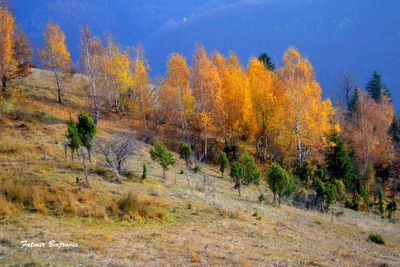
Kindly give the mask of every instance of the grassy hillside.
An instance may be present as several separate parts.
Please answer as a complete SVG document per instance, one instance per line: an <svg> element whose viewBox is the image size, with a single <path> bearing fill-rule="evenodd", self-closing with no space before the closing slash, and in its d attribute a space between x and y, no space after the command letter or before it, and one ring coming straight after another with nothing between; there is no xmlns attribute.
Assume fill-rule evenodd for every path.
<svg viewBox="0 0 400 267"><path fill-rule="evenodd" d="M258 189L254 187L243 188L242 196L238 197L231 181L226 178L222 180L216 166L203 166L202 171L196 174L188 170L183 160L177 160L177 164L168 171L168 184L161 183L162 169L151 160L149 153L150 147L139 141L135 144L134 155L128 161L129 177L120 184L113 181L113 175L105 165L100 153L94 153L93 163L89 165L91 181L91 188L76 183L77 177L84 179L82 163L65 159L63 143L68 119L86 108L83 78L77 74L64 86L64 106L57 104L50 73L35 69L26 84L15 83L11 85L12 96L0 102L0 265L23 266L216 266L393 266L399 265L400 253L400 225L388 222L375 215L336 207L329 213L298 209L285 204L278 208L271 204L272 195L268 194L268 204L257 201ZM133 119L115 114L108 114L100 122L97 136L106 139L117 133L133 133L139 137ZM80 245L76 248L20 248L23 240L31 242L75 242ZM369 234L379 234L387 241L384 246L367 241ZM149 176L143 183L138 180L145 161L149 168Z"/></svg>

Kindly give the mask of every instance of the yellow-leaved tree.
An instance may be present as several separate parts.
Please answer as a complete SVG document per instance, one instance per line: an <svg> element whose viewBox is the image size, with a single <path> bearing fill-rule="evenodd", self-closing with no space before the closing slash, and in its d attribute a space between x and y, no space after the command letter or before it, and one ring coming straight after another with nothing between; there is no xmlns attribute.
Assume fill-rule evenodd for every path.
<svg viewBox="0 0 400 267"><path fill-rule="evenodd" d="M127 90L131 84L130 60L127 52L121 50L118 44L113 41L111 36L109 34L108 39L108 43L103 64L104 72L104 83L105 88L108 98L108 105L113 108L116 113L124 107L121 102L122 96Z"/></svg>
<svg viewBox="0 0 400 267"><path fill-rule="evenodd" d="M61 74L69 70L71 62L70 54L65 43L66 38L59 26L51 22L48 22L45 29L44 34L44 46L39 51L39 55L42 61L43 66L51 70L54 74L56 84L58 99L58 101L61 105L62 101L62 95Z"/></svg>
<svg viewBox="0 0 400 267"><path fill-rule="evenodd" d="M17 70L17 62L14 56L13 50L14 46L14 40L15 20L9 10L4 7L0 7L0 74L2 81L2 89L3 93L6 93L7 87L7 82Z"/></svg>
<svg viewBox="0 0 400 267"><path fill-rule="evenodd" d="M237 57L234 53L230 53L227 59L223 61L218 53L215 53L213 57L218 66L221 79L221 88L217 93L216 100L217 102L214 111L216 115L216 120L217 126L220 131L220 135L224 138L225 144L230 150L230 156L235 159L238 159L238 140L250 140L253 136L257 129L256 121L253 110L249 81Z"/></svg>
<svg viewBox="0 0 400 267"><path fill-rule="evenodd" d="M136 108L137 113L141 120L142 120L145 132L145 140L146 144L150 143L151 136L149 122L154 110L155 106L155 99L148 74L148 67L145 60L141 46L137 46L135 50L136 50L136 57L132 61L132 80L133 88L135 92L136 96L135 100L137 109Z"/></svg>
<svg viewBox="0 0 400 267"><path fill-rule="evenodd" d="M217 93L221 88L221 83L219 74L217 68L213 62L208 56L203 46L197 45L193 58L191 77L192 90L195 101L194 109L195 109L194 115L192 118L193 122L193 132L199 135L199 138L203 144L201 146L201 160L205 160L207 158L208 146L208 141L210 134L214 129L213 111L215 110Z"/></svg>
<svg viewBox="0 0 400 267"><path fill-rule="evenodd" d="M296 151L298 164L302 163L315 152L322 150L327 144L327 137L331 128L331 118L334 112L330 99L322 100L322 90L315 78L314 72L309 60L301 56L296 48L290 47L285 53L283 57L283 66L279 71L279 76L286 95L285 107L286 111L280 122L286 127L285 132L281 135L285 140L280 141L288 146L288 151Z"/></svg>
<svg viewBox="0 0 400 267"><path fill-rule="evenodd" d="M272 71L266 68L263 62L256 58L251 58L248 64L246 75L249 81L249 85L251 94L253 109L257 125L257 131L255 136L256 156L264 163L267 158L267 147L275 141L274 137L279 130L281 122L279 120L280 114L282 114L282 103L276 100L281 96L276 94L274 87L276 83L276 74Z"/></svg>
<svg viewBox="0 0 400 267"><path fill-rule="evenodd" d="M180 128L183 141L188 142L188 119L193 111L193 103L194 101L190 91L190 71L186 61L182 55L174 53L169 56L167 67L167 71L165 79L162 81L160 89L160 99L162 112L168 124L176 126Z"/></svg>

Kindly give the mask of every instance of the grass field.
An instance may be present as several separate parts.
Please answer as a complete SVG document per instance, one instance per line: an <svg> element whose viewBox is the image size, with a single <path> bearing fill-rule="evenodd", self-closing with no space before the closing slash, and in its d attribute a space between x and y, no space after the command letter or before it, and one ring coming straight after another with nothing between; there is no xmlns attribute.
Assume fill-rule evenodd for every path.
<svg viewBox="0 0 400 267"><path fill-rule="evenodd" d="M196 174L187 169L184 161L177 159L177 164L168 171L168 184L162 183L162 169L151 160L149 153L150 147L139 141L127 166L134 179L125 179L121 184L113 182L111 173L103 164L101 156L95 152L93 163L89 165L92 187L87 188L76 183L76 177L84 179L82 163L65 159L63 143L65 138L65 124L70 115L74 116L87 106L82 77L76 75L65 84L64 96L66 100L63 107L56 103L55 91L50 74L44 71L34 70L26 85L12 83L12 96L0 102L0 266L280 266L400 266L400 223L390 223L371 213L357 212L337 206L327 213L298 209L285 204L279 207L270 204L272 197L269 193L267 203L259 203L257 187L244 188L240 198L233 188L233 183L226 178L221 180L217 167L211 165L203 166L202 172ZM108 138L117 132L128 132L141 136L133 119L115 114L109 114L100 121L98 136ZM31 242L77 242L79 247L69 248L20 248L23 240ZM368 241L369 234L380 234L385 240L386 245L379 245ZM149 168L149 176L143 183L134 177L139 176L145 161Z"/></svg>

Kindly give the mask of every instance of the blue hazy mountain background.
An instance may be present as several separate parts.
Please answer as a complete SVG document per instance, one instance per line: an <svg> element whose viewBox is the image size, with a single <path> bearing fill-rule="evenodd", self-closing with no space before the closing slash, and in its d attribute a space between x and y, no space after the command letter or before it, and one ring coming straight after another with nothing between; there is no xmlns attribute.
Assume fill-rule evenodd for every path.
<svg viewBox="0 0 400 267"><path fill-rule="evenodd" d="M132 46L140 42L144 46L147 58L151 66L151 75L155 78L164 74L166 59L171 52L178 51L185 55L190 63L196 42L202 42L209 52L216 49L226 54L230 51L236 52L244 65L250 56L256 56L265 51L269 53L275 63L279 65L284 51L291 45L297 47L303 55L309 57L315 69L317 77L323 87L325 96L337 97L338 75L345 70L352 71L358 83L364 87L373 70L377 70L393 96L395 107L400 108L400 1L396 0L217 0L80 0L11 0L11 5L19 22L27 33L33 46L38 46L42 41L42 31L48 18L61 25L67 36L67 43L75 60L78 58L79 26L87 23L95 34L100 35L104 32L111 32L122 46Z"/></svg>

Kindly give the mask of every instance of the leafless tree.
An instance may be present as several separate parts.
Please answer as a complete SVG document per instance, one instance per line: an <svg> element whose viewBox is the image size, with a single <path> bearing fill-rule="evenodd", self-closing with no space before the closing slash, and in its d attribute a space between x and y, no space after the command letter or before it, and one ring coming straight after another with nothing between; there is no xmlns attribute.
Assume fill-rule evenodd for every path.
<svg viewBox="0 0 400 267"><path fill-rule="evenodd" d="M125 134L115 135L111 140L98 140L96 146L98 150L104 157L105 163L110 167L119 183L121 180L121 175L125 170L124 166L127 161L133 154L135 142L136 139L133 136Z"/></svg>
<svg viewBox="0 0 400 267"><path fill-rule="evenodd" d="M93 114L94 123L97 125L99 118L100 109L99 92L99 82L101 74L102 59L104 51L104 49L100 40L96 38L92 37L88 26L84 25L80 30L81 34L80 47L80 63L82 72L86 75L90 85L89 100L89 107Z"/></svg>
<svg viewBox="0 0 400 267"><path fill-rule="evenodd" d="M356 83L354 75L351 71L347 70L345 70L339 75L338 80L339 98L341 103L343 100L343 104L347 106L349 103L352 94L354 89L355 89Z"/></svg>
<svg viewBox="0 0 400 267"><path fill-rule="evenodd" d="M8 2L10 1L6 0L0 0L0 7L3 8L8 9L9 7L9 3Z"/></svg>

